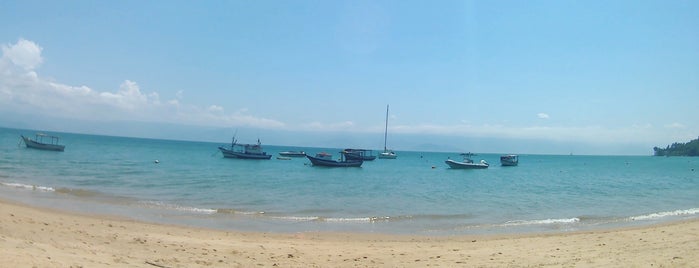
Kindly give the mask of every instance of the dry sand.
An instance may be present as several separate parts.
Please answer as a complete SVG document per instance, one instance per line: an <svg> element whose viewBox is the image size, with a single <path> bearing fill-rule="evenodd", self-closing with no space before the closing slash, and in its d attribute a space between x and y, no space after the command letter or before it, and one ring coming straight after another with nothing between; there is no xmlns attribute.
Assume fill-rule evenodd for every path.
<svg viewBox="0 0 699 268"><path fill-rule="evenodd" d="M230 232L138 222L130 220L62 212L19 205L8 201L0 201L0 267L203 267L207 266L224 267L424 267L430 266L451 267L458 266L471 267L570 266L623 267L699 267L699 221L695 220L649 227L573 233L508 236L479 236L433 237L357 234L318 233L281 234Z"/></svg>

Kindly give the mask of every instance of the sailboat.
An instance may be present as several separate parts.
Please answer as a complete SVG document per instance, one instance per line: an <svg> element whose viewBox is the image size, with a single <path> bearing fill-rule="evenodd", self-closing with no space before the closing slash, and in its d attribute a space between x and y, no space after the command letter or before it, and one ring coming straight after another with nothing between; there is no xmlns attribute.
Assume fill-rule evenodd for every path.
<svg viewBox="0 0 699 268"><path fill-rule="evenodd" d="M388 116L389 114L389 105L387 105L386 117L385 124L384 146L384 151L379 154L378 157L382 159L396 159L397 156L396 153L391 150L388 150L386 145L387 137Z"/></svg>

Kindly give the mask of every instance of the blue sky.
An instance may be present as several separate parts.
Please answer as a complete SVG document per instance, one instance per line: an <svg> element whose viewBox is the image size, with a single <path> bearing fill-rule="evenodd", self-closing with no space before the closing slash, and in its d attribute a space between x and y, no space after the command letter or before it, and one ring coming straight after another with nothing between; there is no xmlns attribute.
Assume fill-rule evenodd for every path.
<svg viewBox="0 0 699 268"><path fill-rule="evenodd" d="M699 130L699 1L218 1L3 1L0 5L0 126L160 138L227 141L236 129L251 142L260 137L269 144L382 148L385 106L390 103L389 146L399 150L430 150L533 153L650 154L652 147L697 138Z"/></svg>

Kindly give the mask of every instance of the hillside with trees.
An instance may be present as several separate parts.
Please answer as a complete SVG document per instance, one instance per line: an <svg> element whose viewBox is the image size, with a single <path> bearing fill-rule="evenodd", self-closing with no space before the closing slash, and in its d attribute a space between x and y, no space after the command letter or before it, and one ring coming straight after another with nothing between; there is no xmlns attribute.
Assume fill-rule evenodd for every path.
<svg viewBox="0 0 699 268"><path fill-rule="evenodd" d="M665 148L653 147L654 155L657 156L699 156L699 137L687 143L678 143L676 142L671 145L669 145Z"/></svg>

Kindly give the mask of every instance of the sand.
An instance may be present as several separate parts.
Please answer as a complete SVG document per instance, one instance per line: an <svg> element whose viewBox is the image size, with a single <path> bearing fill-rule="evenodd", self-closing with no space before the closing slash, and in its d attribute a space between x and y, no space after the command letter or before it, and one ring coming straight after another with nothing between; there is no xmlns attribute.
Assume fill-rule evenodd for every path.
<svg viewBox="0 0 699 268"><path fill-rule="evenodd" d="M505 267L541 266L568 267L699 267L699 221L695 220L645 227L573 233L490 236L429 237L364 234L312 233L281 234L232 232L138 222L119 218L71 213L25 206L8 201L0 201L0 266L5 267L269 267Z"/></svg>

